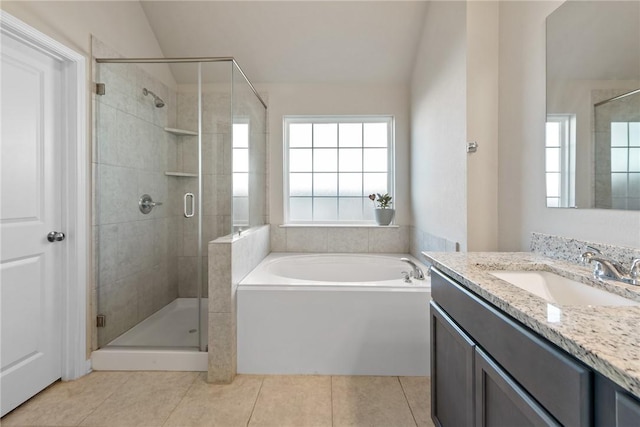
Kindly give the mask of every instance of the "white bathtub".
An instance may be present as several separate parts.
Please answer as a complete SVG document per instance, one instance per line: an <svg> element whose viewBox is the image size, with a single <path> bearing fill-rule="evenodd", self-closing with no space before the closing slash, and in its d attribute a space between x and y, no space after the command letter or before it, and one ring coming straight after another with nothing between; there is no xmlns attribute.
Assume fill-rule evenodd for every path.
<svg viewBox="0 0 640 427"><path fill-rule="evenodd" d="M237 292L237 357L239 373L264 374L383 375L422 376L430 373L429 342L429 320L430 280L413 280L410 284L403 281L401 271L411 271L410 265L400 261L401 257L411 258L426 273L428 269L412 256L399 254L302 254L272 253L239 284Z"/></svg>

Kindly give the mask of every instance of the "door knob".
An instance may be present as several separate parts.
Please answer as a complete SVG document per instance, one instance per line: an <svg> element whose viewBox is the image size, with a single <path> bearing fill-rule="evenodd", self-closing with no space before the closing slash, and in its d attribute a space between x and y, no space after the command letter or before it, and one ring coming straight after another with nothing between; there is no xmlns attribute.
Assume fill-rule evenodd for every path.
<svg viewBox="0 0 640 427"><path fill-rule="evenodd" d="M47 238L49 242L57 242L62 241L64 240L66 236L63 232L52 231L48 233Z"/></svg>

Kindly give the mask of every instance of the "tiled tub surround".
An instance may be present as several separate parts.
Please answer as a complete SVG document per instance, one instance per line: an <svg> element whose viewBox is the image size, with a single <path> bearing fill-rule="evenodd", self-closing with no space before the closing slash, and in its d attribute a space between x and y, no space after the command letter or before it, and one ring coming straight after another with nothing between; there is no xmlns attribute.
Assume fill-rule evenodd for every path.
<svg viewBox="0 0 640 427"><path fill-rule="evenodd" d="M271 224L271 251L276 252L354 253L409 253L409 226L348 226L316 225L312 226L296 225L279 225Z"/></svg>
<svg viewBox="0 0 640 427"><path fill-rule="evenodd" d="M421 259L421 253L425 251L444 252L455 252L459 251L459 243L447 239L422 230L413 226L409 226L409 253L415 257Z"/></svg>
<svg viewBox="0 0 640 427"><path fill-rule="evenodd" d="M548 309L550 304L546 301L487 273L492 270L545 270L640 301L640 287L609 281L598 281L591 278L591 267L550 258L536 253L444 253L424 252L425 259L437 268L503 311L635 395L640 397L640 336L637 331L640 320L640 307L560 306L560 314L557 318L558 309L553 308L554 316L550 316Z"/></svg>
<svg viewBox="0 0 640 427"><path fill-rule="evenodd" d="M208 354L209 360L207 380L212 383L228 383L232 382L237 372L236 295L238 283L270 253L269 225L263 225L249 230L219 238L209 243L209 321Z"/></svg>

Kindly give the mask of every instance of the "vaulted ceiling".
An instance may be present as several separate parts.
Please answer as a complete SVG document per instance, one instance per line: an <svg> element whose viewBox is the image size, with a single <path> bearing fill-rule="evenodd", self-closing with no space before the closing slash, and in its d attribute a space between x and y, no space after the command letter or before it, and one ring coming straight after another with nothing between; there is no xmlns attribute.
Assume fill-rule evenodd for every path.
<svg viewBox="0 0 640 427"><path fill-rule="evenodd" d="M406 83L410 77L427 5L427 1L140 1L165 57L216 56L233 56L254 83ZM193 73L187 73L185 68L176 67L172 70L178 83L193 82Z"/></svg>

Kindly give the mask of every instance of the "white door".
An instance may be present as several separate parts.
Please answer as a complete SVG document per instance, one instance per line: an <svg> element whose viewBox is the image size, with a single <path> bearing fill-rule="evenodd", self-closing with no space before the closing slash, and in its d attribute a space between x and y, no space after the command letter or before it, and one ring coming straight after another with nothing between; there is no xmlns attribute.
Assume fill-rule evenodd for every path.
<svg viewBox="0 0 640 427"><path fill-rule="evenodd" d="M0 260L0 399L2 416L62 376L62 264L66 241L49 242L47 236L50 231L61 231L61 195L61 119L62 63L36 48L2 34L0 74L1 83L0 220L1 245Z"/></svg>

